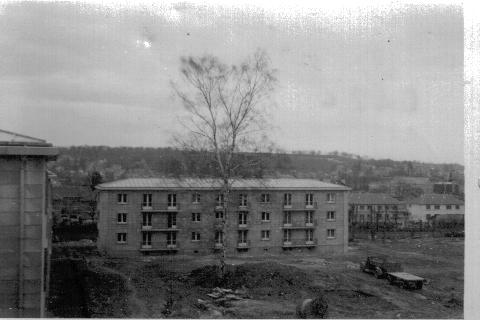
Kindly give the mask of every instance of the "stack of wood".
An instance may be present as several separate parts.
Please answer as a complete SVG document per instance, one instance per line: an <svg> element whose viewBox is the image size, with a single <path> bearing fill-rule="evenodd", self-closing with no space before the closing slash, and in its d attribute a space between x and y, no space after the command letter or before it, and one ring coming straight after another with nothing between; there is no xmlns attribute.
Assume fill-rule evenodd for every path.
<svg viewBox="0 0 480 320"><path fill-rule="evenodd" d="M214 303L221 305L225 305L227 303L231 301L247 299L251 298L247 295L245 288L235 290L216 287L217 288L214 288L212 293L207 294L208 297L212 298Z"/></svg>

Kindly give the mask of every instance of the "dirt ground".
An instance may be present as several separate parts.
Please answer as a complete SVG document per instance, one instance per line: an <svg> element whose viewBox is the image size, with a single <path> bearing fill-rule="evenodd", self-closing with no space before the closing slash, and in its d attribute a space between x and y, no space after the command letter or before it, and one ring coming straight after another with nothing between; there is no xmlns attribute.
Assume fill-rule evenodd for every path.
<svg viewBox="0 0 480 320"><path fill-rule="evenodd" d="M129 317L154 318L162 317L183 318L294 318L296 304L303 299L322 294L328 299L328 318L463 318L464 258L464 240L456 238L427 238L378 241L363 240L351 243L347 254L322 257L292 252L277 256L267 256L259 258L244 257L227 260L231 270L239 270L234 277L220 284L206 274L191 271L219 263L214 256L201 257L171 256L149 256L133 259L118 259L93 256L88 259L91 267L121 276L125 280L129 295ZM421 290L410 291L391 285L386 281L359 271L359 264L368 255L384 254L402 263L404 271L426 278L427 282ZM211 301L207 295L216 286L231 289L241 288L246 290L249 298L210 308L199 305L198 300ZM113 301L112 309L124 307L125 300ZM238 265L244 265L244 269L239 269Z"/></svg>

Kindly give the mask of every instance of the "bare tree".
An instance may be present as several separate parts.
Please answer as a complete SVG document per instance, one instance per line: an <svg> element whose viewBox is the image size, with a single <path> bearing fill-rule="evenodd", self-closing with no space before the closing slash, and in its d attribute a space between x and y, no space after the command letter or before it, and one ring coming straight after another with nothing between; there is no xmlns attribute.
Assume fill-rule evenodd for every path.
<svg viewBox="0 0 480 320"><path fill-rule="evenodd" d="M260 145L265 142L266 103L274 87L276 80L268 58L265 52L258 50L239 65L228 66L212 55L207 55L200 57L181 57L181 74L185 85L181 89L173 83L173 88L185 108L187 115L181 122L187 133L175 137L176 142L184 149L197 151L214 158L217 176L222 182L220 193L223 194L223 216L222 221L223 247L220 261L222 273L224 272L227 246L226 242L228 207L232 183L239 169L244 165L244 157L238 157L239 152L253 152L258 151Z"/></svg>

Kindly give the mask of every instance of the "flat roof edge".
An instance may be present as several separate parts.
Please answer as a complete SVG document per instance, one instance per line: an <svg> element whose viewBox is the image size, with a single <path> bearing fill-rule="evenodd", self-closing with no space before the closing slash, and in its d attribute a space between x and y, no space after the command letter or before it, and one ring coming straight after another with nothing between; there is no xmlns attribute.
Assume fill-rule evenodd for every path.
<svg viewBox="0 0 480 320"><path fill-rule="evenodd" d="M37 156L56 157L59 153L58 148L52 147L30 146L0 146L0 156L10 155L13 156Z"/></svg>
<svg viewBox="0 0 480 320"><path fill-rule="evenodd" d="M217 190L222 187L170 187L112 187L102 187L96 186L95 188L102 191L112 191L119 190L128 191L157 190ZM273 190L286 191L291 190L310 191L314 190L321 191L350 191L350 188L339 187L311 188L306 187L278 188L259 187L257 188L238 188L234 187L230 190Z"/></svg>

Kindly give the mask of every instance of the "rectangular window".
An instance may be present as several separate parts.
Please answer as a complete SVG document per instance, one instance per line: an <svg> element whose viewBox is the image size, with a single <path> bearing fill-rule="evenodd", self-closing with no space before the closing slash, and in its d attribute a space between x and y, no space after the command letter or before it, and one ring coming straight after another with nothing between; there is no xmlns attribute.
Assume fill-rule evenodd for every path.
<svg viewBox="0 0 480 320"><path fill-rule="evenodd" d="M168 216L167 222L168 228L176 228L176 213L169 213Z"/></svg>
<svg viewBox="0 0 480 320"><path fill-rule="evenodd" d="M305 214L305 223L308 224L313 224L313 211L306 211Z"/></svg>
<svg viewBox="0 0 480 320"><path fill-rule="evenodd" d="M201 214L199 213L192 213L192 221L195 222L200 222L201 220Z"/></svg>
<svg viewBox="0 0 480 320"><path fill-rule="evenodd" d="M359 208L359 210L364 210L365 208L365 206L364 205L360 205Z"/></svg>
<svg viewBox="0 0 480 320"><path fill-rule="evenodd" d="M291 212L289 211L285 211L284 214L284 219L283 223L285 224L289 224L288 225L292 223L291 218Z"/></svg>
<svg viewBox="0 0 480 320"><path fill-rule="evenodd" d="M175 207L177 206L176 195L177 194L173 193L167 195L167 199L168 207Z"/></svg>
<svg viewBox="0 0 480 320"><path fill-rule="evenodd" d="M176 232L167 232L167 245L176 245Z"/></svg>
<svg viewBox="0 0 480 320"><path fill-rule="evenodd" d="M216 211L215 214L216 219L223 219L223 211Z"/></svg>
<svg viewBox="0 0 480 320"><path fill-rule="evenodd" d="M292 194L290 193L285 193L284 196L284 206L291 206L292 204L291 202L292 198Z"/></svg>
<svg viewBox="0 0 480 320"><path fill-rule="evenodd" d="M393 210L396 210L394 211L398 210L398 206L396 205L394 205L393 208Z"/></svg>
<svg viewBox="0 0 480 320"><path fill-rule="evenodd" d="M270 238L270 230L261 230L261 239L264 240L269 240Z"/></svg>
<svg viewBox="0 0 480 320"><path fill-rule="evenodd" d="M335 216L335 211L327 211L327 220L332 221L336 219Z"/></svg>
<svg viewBox="0 0 480 320"><path fill-rule="evenodd" d="M117 243L126 243L127 241L127 233L117 233Z"/></svg>
<svg viewBox="0 0 480 320"><path fill-rule="evenodd" d="M427 204L426 207L427 210L430 210L431 209L431 205L429 204Z"/></svg>
<svg viewBox="0 0 480 320"><path fill-rule="evenodd" d="M450 205L446 205L446 209L448 210L452 209L452 206Z"/></svg>
<svg viewBox="0 0 480 320"><path fill-rule="evenodd" d="M305 196L305 205L308 206L313 206L313 193L307 193Z"/></svg>
<svg viewBox="0 0 480 320"><path fill-rule="evenodd" d="M290 242L291 240L291 231L289 228L288 230L284 230L284 234L283 241L286 242Z"/></svg>
<svg viewBox="0 0 480 320"><path fill-rule="evenodd" d="M143 194L142 208L143 207L152 207L152 194Z"/></svg>
<svg viewBox="0 0 480 320"><path fill-rule="evenodd" d="M216 206L219 207L223 207L224 205L224 194L220 193L217 195L216 202Z"/></svg>
<svg viewBox="0 0 480 320"><path fill-rule="evenodd" d="M247 223L247 212L239 212L239 225L246 225Z"/></svg>
<svg viewBox="0 0 480 320"><path fill-rule="evenodd" d="M368 205L367 208L368 210L372 210L372 206L370 205Z"/></svg>
<svg viewBox="0 0 480 320"><path fill-rule="evenodd" d="M238 243L245 244L247 243L247 230L240 230L242 231L238 231Z"/></svg>
<svg viewBox="0 0 480 320"><path fill-rule="evenodd" d="M458 209L456 210L460 209L460 205L455 205L455 209Z"/></svg>
<svg viewBox="0 0 480 320"><path fill-rule="evenodd" d="M270 194L268 193L265 193L261 194L261 197L260 202L263 203L270 203Z"/></svg>
<svg viewBox="0 0 480 320"><path fill-rule="evenodd" d="M199 193L193 193L192 196L192 203L200 203L201 197Z"/></svg>
<svg viewBox="0 0 480 320"><path fill-rule="evenodd" d="M247 206L247 194L239 194L239 206Z"/></svg>
<svg viewBox="0 0 480 320"><path fill-rule="evenodd" d="M381 205L377 205L377 210L381 211L382 209L383 211L383 206Z"/></svg>
<svg viewBox="0 0 480 320"><path fill-rule="evenodd" d="M434 209L437 210L441 209L440 208L440 205L434 205Z"/></svg>
<svg viewBox="0 0 480 320"><path fill-rule="evenodd" d="M327 202L330 203L335 203L336 199L336 197L335 193L327 193Z"/></svg>
<svg viewBox="0 0 480 320"><path fill-rule="evenodd" d="M126 204L127 202L127 194L123 193L119 193L121 194L117 194L117 202L120 204Z"/></svg>
<svg viewBox="0 0 480 320"><path fill-rule="evenodd" d="M142 221L142 225L145 226L151 226L152 224L152 213L143 213Z"/></svg>
<svg viewBox="0 0 480 320"><path fill-rule="evenodd" d="M313 240L313 230L309 229L310 230L306 230L306 241L308 242L312 242Z"/></svg>
<svg viewBox="0 0 480 320"><path fill-rule="evenodd" d="M125 213L118 213L117 216L117 223L122 224L128 223L127 222L127 214Z"/></svg>
<svg viewBox="0 0 480 320"><path fill-rule="evenodd" d="M143 232L142 239L142 245L151 245L151 233L149 232Z"/></svg>
<svg viewBox="0 0 480 320"><path fill-rule="evenodd" d="M194 241L200 241L200 233L198 232L192 232L191 235L191 240Z"/></svg>
<svg viewBox="0 0 480 320"><path fill-rule="evenodd" d="M219 231L216 231L215 234L215 243L218 244L223 244L223 232Z"/></svg>
<svg viewBox="0 0 480 320"><path fill-rule="evenodd" d="M327 229L327 238L335 238L335 229Z"/></svg>
<svg viewBox="0 0 480 320"><path fill-rule="evenodd" d="M360 215L359 217L360 219L360 223L364 223L365 218L364 215Z"/></svg>
<svg viewBox="0 0 480 320"><path fill-rule="evenodd" d="M262 222L269 222L270 220L270 212L265 212L265 211L261 213L261 218Z"/></svg>

